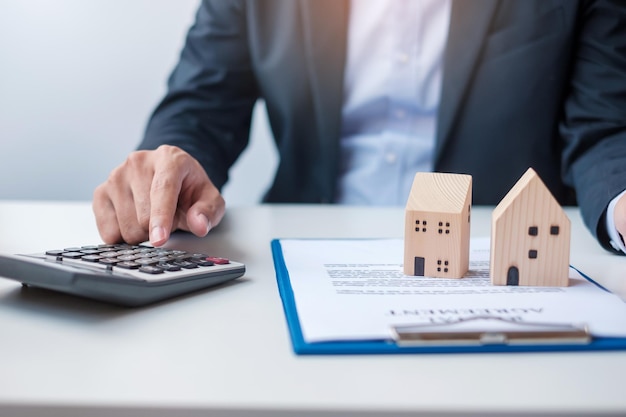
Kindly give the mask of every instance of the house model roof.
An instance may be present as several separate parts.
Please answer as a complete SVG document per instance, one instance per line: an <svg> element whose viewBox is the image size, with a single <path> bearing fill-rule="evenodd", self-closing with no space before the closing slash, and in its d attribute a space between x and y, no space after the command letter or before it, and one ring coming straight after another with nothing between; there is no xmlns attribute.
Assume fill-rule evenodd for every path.
<svg viewBox="0 0 626 417"><path fill-rule="evenodd" d="M539 208L548 206L558 207L561 213L560 205L535 171L530 167L511 189L495 208L492 214L492 219L499 219L505 211L516 201L520 204L528 206L519 208L528 211L536 211L540 213L546 213ZM564 212L562 217L566 218Z"/></svg>
<svg viewBox="0 0 626 417"><path fill-rule="evenodd" d="M413 184L407 201L406 210L427 211L435 211L445 213L459 213L463 211L468 193L471 189L472 176L468 175L452 175L441 173L430 173L416 173Z"/></svg>

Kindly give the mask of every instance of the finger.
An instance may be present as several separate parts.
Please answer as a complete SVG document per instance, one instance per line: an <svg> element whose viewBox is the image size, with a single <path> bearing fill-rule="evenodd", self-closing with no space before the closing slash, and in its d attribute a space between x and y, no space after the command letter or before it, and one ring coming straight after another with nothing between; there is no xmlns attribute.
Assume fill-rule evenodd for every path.
<svg viewBox="0 0 626 417"><path fill-rule="evenodd" d="M115 169L111 174L105 185L112 205L114 209L117 222L123 241L132 244L140 243L146 240L148 235L146 229L142 228L138 221L134 198L132 191L125 177L126 175L124 169Z"/></svg>
<svg viewBox="0 0 626 417"><path fill-rule="evenodd" d="M150 190L150 207L149 238L152 245L157 246L162 246L169 239L170 231L172 230L184 173L177 170L172 164L169 163L164 166L160 166L155 169L155 172Z"/></svg>
<svg viewBox="0 0 626 417"><path fill-rule="evenodd" d="M119 227L117 218L115 213L115 209L106 192L103 184L94 191L92 207L95 217L98 230L101 237L104 243L109 244L118 243L122 241L122 236Z"/></svg>
<svg viewBox="0 0 626 417"><path fill-rule="evenodd" d="M220 222L224 215L225 211L225 203L221 195L217 192L210 191L192 205L187 212L186 219L188 230L197 236L202 237L208 233L212 227L216 226Z"/></svg>
<svg viewBox="0 0 626 417"><path fill-rule="evenodd" d="M198 236L202 237L206 235L210 229L218 224L221 220L225 211L225 202L219 191L211 181L202 167L196 160L192 159L187 166L189 167L189 173L182 183L181 196L179 203L180 222L177 226L182 229L187 230Z"/></svg>
<svg viewBox="0 0 626 417"><path fill-rule="evenodd" d="M148 231L141 226L137 218L134 200L130 189L127 193L121 194L117 197L113 198L113 202L115 209L117 220L123 241L130 244L137 244L146 241L148 238Z"/></svg>
<svg viewBox="0 0 626 417"><path fill-rule="evenodd" d="M147 236L150 229L150 212L151 208L150 197L150 193L153 175L152 171L147 172L141 172L130 185L135 207L136 216L138 224Z"/></svg>

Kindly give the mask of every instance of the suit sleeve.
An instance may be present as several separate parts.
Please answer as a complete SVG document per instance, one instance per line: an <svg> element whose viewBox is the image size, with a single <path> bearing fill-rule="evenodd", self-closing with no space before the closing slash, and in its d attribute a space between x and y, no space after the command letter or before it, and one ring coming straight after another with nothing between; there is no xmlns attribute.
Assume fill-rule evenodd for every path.
<svg viewBox="0 0 626 417"><path fill-rule="evenodd" d="M157 107L151 117L139 149L148 150L154 149L163 144L175 145L185 150L199 161L215 185L220 189L228 179L228 170L248 143L252 110L259 93L252 70L247 40L246 19L246 9L243 2L220 0L203 0L197 13L195 22L189 31L179 61L169 79L167 94Z"/></svg>
<svg viewBox="0 0 626 417"><path fill-rule="evenodd" d="M577 46L574 52L570 86L565 101L563 118L559 129L564 142L563 165L565 180L575 187L583 218L587 226L606 249L614 251L610 246L604 221L609 201L626 189L626 8L620 0L612 1L587 1L581 8Z"/></svg>

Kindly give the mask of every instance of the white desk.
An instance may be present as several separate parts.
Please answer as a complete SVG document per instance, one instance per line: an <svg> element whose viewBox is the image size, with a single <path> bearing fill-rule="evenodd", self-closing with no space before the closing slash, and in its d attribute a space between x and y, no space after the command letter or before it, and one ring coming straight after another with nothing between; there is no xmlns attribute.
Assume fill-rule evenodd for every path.
<svg viewBox="0 0 626 417"><path fill-rule="evenodd" d="M229 210L223 224L203 240L182 233L173 237L175 245L218 254L246 262L248 269L244 279L230 285L140 309L127 309L30 288L24 289L9 280L0 280L0 416L230 416L398 416L413 415L460 416L505 415L626 415L626 352L298 357L293 353L276 285L269 242L273 237L401 237L403 232L403 210L307 206L263 206ZM99 242L89 203L38 203L0 202L0 251L12 253ZM605 253L582 225L577 211L568 211L573 221L572 264L626 298L626 259ZM473 209L472 236L488 236L490 211L484 207Z"/></svg>

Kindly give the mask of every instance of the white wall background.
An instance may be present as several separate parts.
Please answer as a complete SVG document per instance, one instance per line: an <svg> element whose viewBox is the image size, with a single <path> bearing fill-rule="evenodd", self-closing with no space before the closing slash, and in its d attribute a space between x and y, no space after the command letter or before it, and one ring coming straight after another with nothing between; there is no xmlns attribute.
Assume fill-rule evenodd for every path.
<svg viewBox="0 0 626 417"><path fill-rule="evenodd" d="M187 30L193 21L199 0L0 0L0 199L90 200L94 188L106 179L110 170L122 162L138 143L151 112L165 91L166 80L177 60ZM231 172L231 180L223 192L229 206L258 203L269 183L277 162L263 108L261 104L256 110L251 145Z"/></svg>

